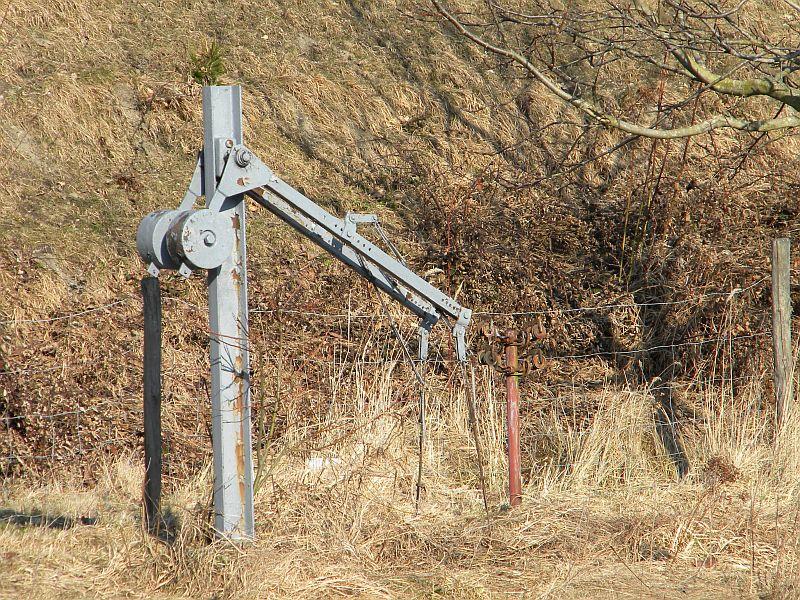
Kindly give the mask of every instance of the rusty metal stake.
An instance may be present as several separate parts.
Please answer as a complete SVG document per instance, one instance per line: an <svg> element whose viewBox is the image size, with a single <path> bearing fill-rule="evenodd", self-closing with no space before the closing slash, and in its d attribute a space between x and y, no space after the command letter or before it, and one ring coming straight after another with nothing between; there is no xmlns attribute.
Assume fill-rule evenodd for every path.
<svg viewBox="0 0 800 600"><path fill-rule="evenodd" d="M507 395L507 425L509 484L509 502L512 507L521 505L522 493L520 445L519 402L518 376L527 376L535 369L542 369L545 365L544 354L534 344L546 339L547 333L540 321L519 329L498 330L490 323L485 323L478 329L482 338L477 356L478 362L493 368L505 376Z"/></svg>
<svg viewBox="0 0 800 600"><path fill-rule="evenodd" d="M508 454L509 480L509 502L512 507L520 505L522 495L520 449L519 404L519 397L518 376L519 370L517 344L517 330L509 329L506 333L505 347L506 359L507 420Z"/></svg>

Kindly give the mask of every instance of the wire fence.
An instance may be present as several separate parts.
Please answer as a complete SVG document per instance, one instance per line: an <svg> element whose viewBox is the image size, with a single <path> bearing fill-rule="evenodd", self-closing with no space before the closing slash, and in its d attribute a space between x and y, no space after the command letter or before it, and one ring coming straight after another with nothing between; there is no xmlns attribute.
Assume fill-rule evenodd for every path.
<svg viewBox="0 0 800 600"><path fill-rule="evenodd" d="M675 301L635 302L610 303L579 307L554 308L526 311L473 311L473 317L489 317L493 316L512 317L555 315L574 313L596 312L619 309L634 309L699 304L709 299L722 297L729 300L753 290L768 281L770 277L763 277L744 287L738 287L726 292L719 291L707 292ZM138 304L142 300L136 295L126 295L126 296L95 306L50 317L27 319L22 318L18 319L10 318L0 321L0 326L17 326L33 324L46 324L61 321L83 318L125 304ZM257 305L249 310L250 314L296 315L309 317L331 319L362 319L381 320L386 319L385 313L367 313L339 312L332 313L288 308L261 308ZM163 296L162 301L179 303L198 310L205 310L206 307L176 296Z"/></svg>
<svg viewBox="0 0 800 600"><path fill-rule="evenodd" d="M125 403L101 402L68 410L28 410L18 415L9 410L11 401L0 398L5 413L0 413L0 441L6 433L6 453L0 456L0 475L8 470L3 465L24 465L31 462L48 463L78 461L88 454L111 447L128 448L138 443L136 431L109 431L103 438L95 431L88 435L87 417L103 418L105 412L124 411L130 424L142 414L138 395L132 395ZM735 375L731 372L727 375L712 374L699 380L659 382L648 386L621 384L608 377L593 380L551 381L531 386L540 401L552 403L573 401L577 398L610 389L620 392L644 393L732 386L762 385L765 378L763 374ZM588 306L505 312L495 311L475 311L474 318L516 319L543 316L582 314L616 310L677 307L721 299L728 302L760 288L769 278L761 278L743 287L726 292L714 291L675 301L631 302L614 302ZM747 342L758 342L771 334L768 330L735 335L719 333L700 339L687 339L668 344L663 343L628 349L601 349L578 353L548 352L548 360L557 364L568 361L604 360L660 352L671 352L678 356L689 349L713 345L730 347ZM343 352L331 357L299 356L262 352L258 355L262 364L289 366L296 370L314 366L332 371L344 368L366 370L377 367L397 367L405 363L402 354L396 350L378 358L367 358ZM0 321L0 327L7 330L44 326L59 322L75 323L92 319L100 321L122 307L138 307L142 299L132 294L90 307L40 318L10 318ZM349 323L356 320L382 321L390 317L386 313L346 312L324 312L285 307L270 308L257 305L248 312L256 319L269 315L276 320L288 315L310 319L341 320ZM24 365L0 369L0 379L4 395L9 395L8 379L59 373L65 379L78 368L99 368L96 358L85 357L48 366ZM26 431L48 431L53 438L46 452L22 452L15 449L25 443ZM191 432L177 426L166 434L171 435L179 442L188 440L210 446L208 430ZM114 358L117 363L128 361L135 363L141 360L141 349L133 347L116 352ZM180 304L201 312L205 307L176 296L163 296L164 302ZM440 354L439 358L430 358L426 363L451 369L457 361ZM550 439L563 433L527 431L526 437ZM165 380L183 377L167 368L164 373ZM195 413L200 423L202 408L198 401ZM443 380L442 386L454 385L452 376ZM70 440L62 434L65 430L75 437ZM488 370L481 376L485 379L491 376Z"/></svg>

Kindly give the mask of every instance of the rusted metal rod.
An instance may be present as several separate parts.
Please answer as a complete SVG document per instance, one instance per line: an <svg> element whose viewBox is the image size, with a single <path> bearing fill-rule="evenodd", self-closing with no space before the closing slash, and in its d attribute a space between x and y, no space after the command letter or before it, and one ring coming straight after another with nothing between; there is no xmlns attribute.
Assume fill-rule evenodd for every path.
<svg viewBox="0 0 800 600"><path fill-rule="evenodd" d="M545 339L547 334L540 321L519 329L498 330L490 323L483 323L478 331L482 337L477 355L478 363L492 367L505 376L507 399L507 428L509 480L509 503L511 507L520 506L522 499L521 462L520 449L519 386L519 377L529 375L533 369L542 369L545 365L544 354L534 344Z"/></svg>
<svg viewBox="0 0 800 600"><path fill-rule="evenodd" d="M522 495L520 449L519 402L518 374L519 370L517 344L518 336L516 330L510 329L506 332L505 347L507 372L506 370L507 412L508 463L509 471L509 502L512 507L520 505Z"/></svg>

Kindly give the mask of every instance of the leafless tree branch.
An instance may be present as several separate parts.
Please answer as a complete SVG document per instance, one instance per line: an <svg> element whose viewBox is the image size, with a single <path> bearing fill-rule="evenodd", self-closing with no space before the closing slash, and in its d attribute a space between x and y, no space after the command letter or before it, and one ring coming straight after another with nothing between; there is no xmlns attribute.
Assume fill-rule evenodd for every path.
<svg viewBox="0 0 800 600"><path fill-rule="evenodd" d="M464 37L485 50L508 59L520 67L552 93L601 125L619 130L630 135L659 139L675 139L694 136L725 128L743 131L763 133L800 126L800 115L795 114L765 119L745 119L726 114L720 114L691 125L668 128L645 126L611 115L596 103L568 90L521 53L504 44L499 45L476 33L459 20L440 0L431 0L437 11ZM624 15L622 25L636 26L660 42L690 78L720 95L740 98L767 97L800 112L800 91L785 81L783 72L776 77L733 78L731 73L719 73L706 66L699 58L697 52L700 44L694 42L691 30L678 24L664 24L639 0L633 0L635 10L643 19L635 19L618 8L618 14ZM727 19L745 3L740 2L735 9L711 14L707 18ZM546 21L543 15L536 14L522 17ZM619 45L609 40L610 48L619 50ZM679 9L678 21L685 18ZM587 57L594 54L587 51ZM654 59L645 62L656 63ZM498 9L492 5L493 12ZM498 22L502 17L496 15Z"/></svg>

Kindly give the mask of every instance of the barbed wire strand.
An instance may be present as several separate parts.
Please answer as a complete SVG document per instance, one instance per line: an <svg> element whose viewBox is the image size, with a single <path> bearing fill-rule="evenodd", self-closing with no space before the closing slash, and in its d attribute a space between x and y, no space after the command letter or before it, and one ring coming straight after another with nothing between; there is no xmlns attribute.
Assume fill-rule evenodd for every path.
<svg viewBox="0 0 800 600"><path fill-rule="evenodd" d="M5 325L41 324L50 323L64 320L68 320L92 314L129 302L132 298L124 298L109 303L82 310L76 312L49 318L29 319L19 320L11 319L0 321L0 326Z"/></svg>
<svg viewBox="0 0 800 600"><path fill-rule="evenodd" d="M676 301L640 302L605 304L586 307L543 309L545 310L504 312L498 311L474 311L473 316L504 316L508 317L574 313L579 312L592 312L625 308L631 308L669 306L688 304L713 297L732 297L743 294L769 279L765 277L743 288L736 288L728 292L707 292L694 297ZM139 298L135 296L129 296L111 302L66 314L52 317L29 319L7 319L0 322L0 326L9 325L17 326L28 324L44 324L83 317L121 305ZM352 313L329 313L280 308L270 309L262 309L257 307L249 310L249 314L291 314L322 318L379 319L384 319L386 315L378 314ZM204 307L175 296L164 296L161 300L181 303L195 309L203 309Z"/></svg>
<svg viewBox="0 0 800 600"><path fill-rule="evenodd" d="M729 298L746 293L769 278L765 277L744 288L737 288L729 292L711 292L680 301L608 304L589 307L512 312L474 312L478 316L503 316L510 317L597 311L625 308L673 306L699 302L708 298L725 296ZM653 351L700 346L724 341L729 343L768 336L767 331L736 336L730 335L671 344L658 345L634 350L600 351L569 355L551 356L549 360L574 360L618 356L629 356ZM81 435L80 415L102 411L106 404L52 413L40 412L11 416L0 416L0 423L4 422L7 426L13 421L42 419L53 421L60 418L75 416L78 433L78 447L71 454L83 456L86 452ZM68 320L85 318L135 300L138 296L131 296L66 314L45 318L0 321L0 325L22 326L28 324L44 324ZM264 359L270 361L279 360L296 364L322 364L345 367L396 365L404 363L403 357L374 360L341 361L336 359L328 360L304 357L288 358L284 356L266 355ZM616 393L649 393L674 388L709 385L716 381L728 384L744 381L763 381L763 375L736 377L719 377L687 382L669 382L659 386L634 389L615 389ZM542 384L547 389L568 389L573 391L572 395L538 396L538 400L552 404L564 400L573 400L576 395L599 391L587 385L614 385L610 381L598 380L589 382ZM250 314L294 314L318 318L383 319L385 315L351 313L326 313L293 309L255 309L250 310ZM24 375L69 370L74 367L96 362L96 357L85 360L66 362L56 366L41 368L24 368L0 371L0 375ZM56 441L54 438L50 454L32 456L18 455L0 456L0 461L8 462L38 460L70 460L56 454ZM539 439L568 438L592 434L591 430L578 431L553 431L527 432L528 436ZM110 445L130 442L122 437L91 441L92 450ZM209 439L208 433L192 434L176 433L180 439ZM164 301L176 301L197 309L202 307L177 297L164 297ZM456 363L455 359L428 360L428 364L441 364ZM132 414L142 413L141 409L131 407L124 410ZM636 423L635 428L649 431L651 427ZM129 356L138 355L136 351L130 350L121 354Z"/></svg>

